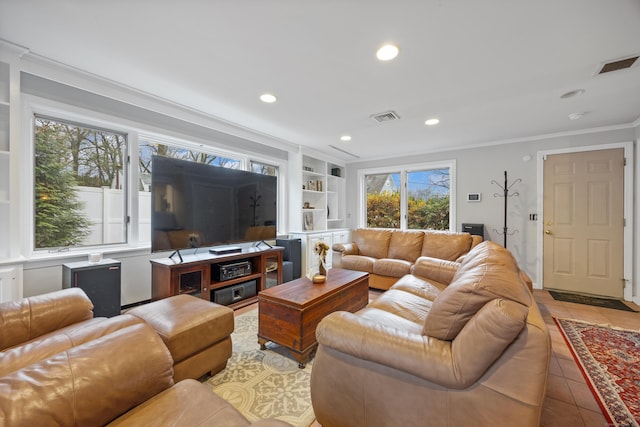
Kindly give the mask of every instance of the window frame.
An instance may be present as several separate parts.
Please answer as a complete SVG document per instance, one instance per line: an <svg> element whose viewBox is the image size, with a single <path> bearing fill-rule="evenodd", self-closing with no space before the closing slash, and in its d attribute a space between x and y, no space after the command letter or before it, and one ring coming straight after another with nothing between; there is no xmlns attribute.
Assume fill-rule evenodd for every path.
<svg viewBox="0 0 640 427"><path fill-rule="evenodd" d="M113 130L112 128L90 125L85 122L80 122L72 121L55 116L49 116L38 113L34 113L32 120L33 126L31 129L34 139L33 154L35 160L35 139L36 122L40 120L63 124L79 128L118 135L124 139L124 147L121 153L123 162L121 173L122 173L122 181L119 189L122 190L122 235L123 240L118 242L80 245L65 247L45 247L39 248L35 247L35 177L34 179L33 198L34 207L33 211L34 217L34 241L32 242L34 252L65 252L69 251L73 248L77 249L86 248L100 248L124 245L127 245L129 240L129 200L128 193L131 187L129 181L129 138L127 133ZM103 210L102 215L103 219L107 219ZM98 189L98 187L88 186L92 188ZM35 161L33 170L35 171Z"/></svg>
<svg viewBox="0 0 640 427"><path fill-rule="evenodd" d="M27 94L22 94L23 116L21 131L26 137L21 138L29 143L21 145L21 150L23 170L29 170L28 179L23 179L21 185L21 195L20 211L28 218L23 223L22 235L25 237L22 242L21 252L31 258L47 258L62 254L72 255L76 256L97 251L109 251L115 248L131 248L131 225L130 168L131 139L130 134L130 129L115 119L100 113ZM126 184L123 188L125 209L123 220L126 228L125 243L120 243L41 249L35 247L35 124L36 116L53 120L57 120L80 126L105 130L124 135L127 139L125 153L127 163L123 171Z"/></svg>
<svg viewBox="0 0 640 427"><path fill-rule="evenodd" d="M215 146L216 140L207 140L184 133L165 129L160 133L152 126L115 116L26 93L21 93L21 101L22 117L20 125L21 140L20 149L20 163L22 170L26 171L20 181L19 213L25 217L21 224L21 236L20 251L27 260L42 260L83 256L95 252L118 254L137 252L149 253L151 241L140 241L139 212L138 169L140 140L144 140L194 150L198 150L229 158L238 159L240 170L249 170L250 160L278 167L278 236L288 229L288 216L286 186L288 169L286 160L241 150L235 151ZM125 192L127 231L127 243L71 247L52 252L48 249L35 249L35 179L34 175L35 159L35 136L34 127L35 115L66 121L83 126L99 128L126 135L127 139L126 157L127 161L125 174L127 181Z"/></svg>
<svg viewBox="0 0 640 427"><path fill-rule="evenodd" d="M400 174L400 230L407 230L408 200L407 174L411 172L418 172L427 170L442 169L448 168L450 177L449 202L449 231L456 231L456 164L455 159L422 163L359 169L357 174L358 184L358 206L357 227L367 227L367 193L366 176L374 174L389 174L396 173Z"/></svg>

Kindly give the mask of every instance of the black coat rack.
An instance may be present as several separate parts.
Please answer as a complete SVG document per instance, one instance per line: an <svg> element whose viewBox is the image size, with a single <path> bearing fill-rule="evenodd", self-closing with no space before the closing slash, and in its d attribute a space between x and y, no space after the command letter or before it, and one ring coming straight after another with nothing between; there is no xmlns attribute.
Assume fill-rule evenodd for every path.
<svg viewBox="0 0 640 427"><path fill-rule="evenodd" d="M491 181L492 184L496 184L503 192L504 194L494 193L494 197L504 197L504 224L503 231L499 232L498 230L494 229L495 232L504 236L504 247L507 248L507 236L512 235L518 232L518 230L514 230L509 233L507 223L508 199L510 197L517 196L520 194L517 192L509 193L512 187L516 184L523 181L519 178L512 183L508 185L507 171L504 171L504 186L494 180Z"/></svg>

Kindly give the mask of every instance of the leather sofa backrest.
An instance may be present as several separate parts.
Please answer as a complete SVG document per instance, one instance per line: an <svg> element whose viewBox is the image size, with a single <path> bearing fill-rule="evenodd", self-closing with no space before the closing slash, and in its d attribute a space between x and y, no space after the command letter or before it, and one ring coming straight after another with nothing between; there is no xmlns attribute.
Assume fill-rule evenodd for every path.
<svg viewBox="0 0 640 427"><path fill-rule="evenodd" d="M93 318L93 304L81 288L69 288L58 291L0 304L0 350L11 347L72 324Z"/></svg>
<svg viewBox="0 0 640 427"><path fill-rule="evenodd" d="M461 256L470 251L473 239L470 234L465 232L456 232L432 230L425 230L421 256L425 256L452 261L456 260Z"/></svg>
<svg viewBox="0 0 640 427"><path fill-rule="evenodd" d="M513 301L528 307L532 304L532 296L521 279L519 267L510 252L495 242L486 241L472 249L460 265L451 282L434 301L426 318L423 333L426 335L444 340L453 340L467 323L485 304L494 299L499 298Z"/></svg>
<svg viewBox="0 0 640 427"><path fill-rule="evenodd" d="M0 376L4 375L45 359L70 348L109 334L131 325L144 322L142 320L129 314L124 314L108 318L97 318L90 321L75 324L38 337L30 341L16 345L0 352Z"/></svg>
<svg viewBox="0 0 640 427"><path fill-rule="evenodd" d="M444 260L436 258L426 257L419 257L413 266L411 272L414 275L428 279L430 281L435 281L444 284L450 284L460 266L460 263L453 261Z"/></svg>
<svg viewBox="0 0 640 427"><path fill-rule="evenodd" d="M47 426L95 426L104 425L131 409L173 385L173 361L169 352L159 336L146 323L139 323L67 350L42 361L28 366L0 378L0 395L5 396L0 402L0 418L8 425Z"/></svg>
<svg viewBox="0 0 640 427"><path fill-rule="evenodd" d="M412 263L421 255L421 253L424 237L424 232L415 230L415 231L394 230L391 235L387 257L389 258L406 260Z"/></svg>
<svg viewBox="0 0 640 427"><path fill-rule="evenodd" d="M380 259L388 257L388 251L392 233L392 230L388 229L372 229L360 228L352 231L352 241L356 244L359 249L359 255Z"/></svg>

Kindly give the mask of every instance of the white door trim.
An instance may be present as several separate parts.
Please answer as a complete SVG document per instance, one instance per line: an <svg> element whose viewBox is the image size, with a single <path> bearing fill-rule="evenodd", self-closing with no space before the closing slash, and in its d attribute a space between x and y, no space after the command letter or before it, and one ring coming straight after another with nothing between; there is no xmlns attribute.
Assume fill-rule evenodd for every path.
<svg viewBox="0 0 640 427"><path fill-rule="evenodd" d="M543 223L542 214L544 206L543 188L544 180L544 159L548 155L572 153L610 149L623 148L626 165L624 172L624 216L626 223L624 230L624 276L625 280L624 291L624 300L633 301L633 246L634 224L633 216L634 184L633 176L634 166L633 142L616 143L542 151L537 153L537 212L539 212L539 220L537 224L537 276L538 280L534 287L538 289L543 289Z"/></svg>

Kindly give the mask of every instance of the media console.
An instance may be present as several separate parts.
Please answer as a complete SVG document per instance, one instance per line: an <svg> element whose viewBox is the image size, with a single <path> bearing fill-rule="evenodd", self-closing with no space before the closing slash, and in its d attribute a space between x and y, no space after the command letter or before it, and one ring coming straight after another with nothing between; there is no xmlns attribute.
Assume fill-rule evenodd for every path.
<svg viewBox="0 0 640 427"><path fill-rule="evenodd" d="M152 299L157 300L180 294L191 294L207 300L237 308L257 302L257 293L267 288L267 265L276 262L277 285L282 283L282 264L284 247L275 247L263 249L256 247L250 248L242 248L240 252L213 254L208 251L187 255L182 254L183 262L175 261L170 258L152 259Z"/></svg>

